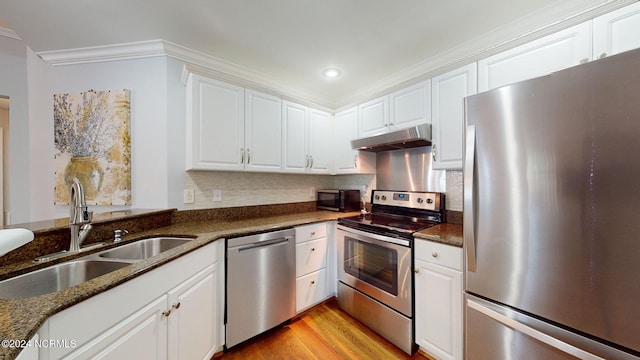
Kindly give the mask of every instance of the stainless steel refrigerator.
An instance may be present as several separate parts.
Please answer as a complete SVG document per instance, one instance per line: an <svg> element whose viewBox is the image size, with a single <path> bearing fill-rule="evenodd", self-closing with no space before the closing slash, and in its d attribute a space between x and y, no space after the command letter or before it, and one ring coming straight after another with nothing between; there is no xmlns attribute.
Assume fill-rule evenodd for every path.
<svg viewBox="0 0 640 360"><path fill-rule="evenodd" d="M469 97L465 100L466 114L464 184L465 298L465 359L640 359L640 50L628 52Z"/></svg>

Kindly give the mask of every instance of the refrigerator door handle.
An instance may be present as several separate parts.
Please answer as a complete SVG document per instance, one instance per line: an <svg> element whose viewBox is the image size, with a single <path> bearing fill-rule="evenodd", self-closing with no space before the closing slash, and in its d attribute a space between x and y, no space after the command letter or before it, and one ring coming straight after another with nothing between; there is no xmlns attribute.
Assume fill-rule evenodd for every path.
<svg viewBox="0 0 640 360"><path fill-rule="evenodd" d="M589 360L605 360L605 359L576 347L553 337L528 326L500 313L488 308L473 300L467 298L467 306L487 316L504 325L561 351L571 355L580 359Z"/></svg>
<svg viewBox="0 0 640 360"><path fill-rule="evenodd" d="M467 271L475 272L476 268L476 255L475 232L475 220L476 216L475 212L474 191L475 163L475 154L476 130L475 125L470 125L466 127L466 141L464 167L464 173L463 184L464 188L463 197L463 230L464 246L467 258Z"/></svg>

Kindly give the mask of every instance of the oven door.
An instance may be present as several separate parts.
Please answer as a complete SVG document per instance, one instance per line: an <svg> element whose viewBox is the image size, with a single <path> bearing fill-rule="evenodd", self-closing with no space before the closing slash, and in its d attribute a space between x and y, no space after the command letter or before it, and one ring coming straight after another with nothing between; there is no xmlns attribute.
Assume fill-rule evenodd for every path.
<svg viewBox="0 0 640 360"><path fill-rule="evenodd" d="M412 317L412 298L411 249L409 241L374 234L338 225L337 229L338 251L338 277L340 281L362 292L409 317Z"/></svg>

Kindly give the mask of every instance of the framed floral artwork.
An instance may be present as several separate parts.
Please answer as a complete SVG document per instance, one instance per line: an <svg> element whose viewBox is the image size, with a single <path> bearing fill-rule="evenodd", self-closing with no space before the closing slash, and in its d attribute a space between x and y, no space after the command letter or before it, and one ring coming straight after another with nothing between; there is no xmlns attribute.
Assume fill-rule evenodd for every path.
<svg viewBox="0 0 640 360"><path fill-rule="evenodd" d="M69 205L69 189L74 177L82 183L88 205L131 205L131 176L130 103L130 90L89 91L78 93L54 94L54 141L55 145L54 164L55 174L54 205Z"/></svg>

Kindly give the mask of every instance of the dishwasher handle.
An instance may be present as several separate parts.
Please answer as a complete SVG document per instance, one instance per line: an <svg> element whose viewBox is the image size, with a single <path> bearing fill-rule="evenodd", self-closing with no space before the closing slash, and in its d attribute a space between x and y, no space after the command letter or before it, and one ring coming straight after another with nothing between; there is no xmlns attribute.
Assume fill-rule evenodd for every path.
<svg viewBox="0 0 640 360"><path fill-rule="evenodd" d="M293 239L293 237L281 237L283 238L278 238L249 244L238 247L235 249L239 252L247 251L257 249L269 247L273 247L281 244L286 243Z"/></svg>

